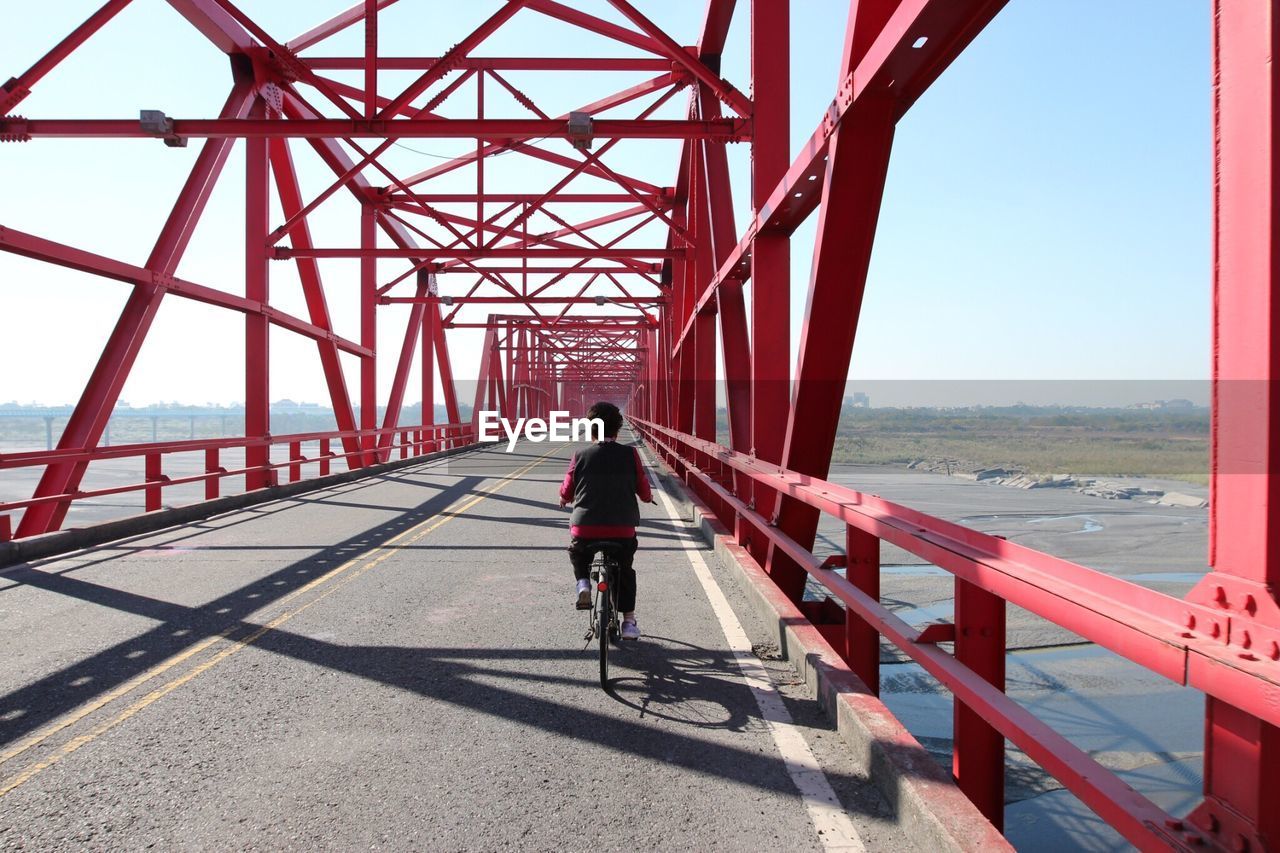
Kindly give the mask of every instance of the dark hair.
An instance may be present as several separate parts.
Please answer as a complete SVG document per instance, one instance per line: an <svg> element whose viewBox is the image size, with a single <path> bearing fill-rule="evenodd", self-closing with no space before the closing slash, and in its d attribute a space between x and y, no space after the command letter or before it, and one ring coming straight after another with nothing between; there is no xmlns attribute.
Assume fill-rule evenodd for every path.
<svg viewBox="0 0 1280 853"><path fill-rule="evenodd" d="M601 419L604 429L605 438L616 438L623 423L623 417L617 406L609 402L599 401L592 405L587 414L587 419Z"/></svg>

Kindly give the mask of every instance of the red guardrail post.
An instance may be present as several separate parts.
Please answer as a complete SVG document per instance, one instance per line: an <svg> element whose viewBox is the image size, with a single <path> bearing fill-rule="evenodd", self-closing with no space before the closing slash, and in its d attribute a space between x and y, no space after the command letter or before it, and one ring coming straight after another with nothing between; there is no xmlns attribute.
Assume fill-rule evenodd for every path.
<svg viewBox="0 0 1280 853"><path fill-rule="evenodd" d="M12 540L12 528L10 516L6 515L0 515L0 542L6 542Z"/></svg>
<svg viewBox="0 0 1280 853"><path fill-rule="evenodd" d="M851 609L847 609L844 656L853 671L862 680L873 695L879 695L880 636L876 629ZM846 579L876 601L880 600L880 540L873 535L851 525L846 527Z"/></svg>
<svg viewBox="0 0 1280 853"><path fill-rule="evenodd" d="M1004 736L977 713L957 700L954 705L953 771L960 788L997 829L1003 830L1004 794ZM1003 691L1005 686L1006 629L1005 624L1005 601L974 584L955 578L955 658L975 675Z"/></svg>
<svg viewBox="0 0 1280 853"><path fill-rule="evenodd" d="M321 438L319 445L319 476L327 476L330 472L330 440L326 438Z"/></svg>
<svg viewBox="0 0 1280 853"><path fill-rule="evenodd" d="M400 439L400 451L399 458L404 459L408 457L409 451L409 431L402 431L399 433Z"/></svg>
<svg viewBox="0 0 1280 853"><path fill-rule="evenodd" d="M214 447L205 449L205 471L206 475L204 492L206 501L220 497L220 474L222 470L220 465L219 456L220 452L218 448Z"/></svg>
<svg viewBox="0 0 1280 853"><path fill-rule="evenodd" d="M297 441L293 441L289 443L289 476L290 482L298 482L301 478L302 459L301 446L301 442Z"/></svg>
<svg viewBox="0 0 1280 853"><path fill-rule="evenodd" d="M160 509L162 504L162 485L163 480L161 454L148 452L145 456L145 480L149 485L144 489L145 497L145 510L148 512Z"/></svg>

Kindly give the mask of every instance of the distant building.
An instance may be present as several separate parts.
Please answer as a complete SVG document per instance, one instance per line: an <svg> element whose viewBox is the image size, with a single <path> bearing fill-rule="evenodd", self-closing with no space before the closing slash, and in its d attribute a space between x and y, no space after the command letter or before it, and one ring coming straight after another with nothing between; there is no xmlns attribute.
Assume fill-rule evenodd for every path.
<svg viewBox="0 0 1280 853"><path fill-rule="evenodd" d="M1135 404L1129 407L1133 409L1152 410L1190 410L1197 407L1192 401L1181 398L1166 400L1159 400L1148 402Z"/></svg>
<svg viewBox="0 0 1280 853"><path fill-rule="evenodd" d="M845 397L843 402L846 408L870 408L869 396L863 392L854 392L852 396Z"/></svg>

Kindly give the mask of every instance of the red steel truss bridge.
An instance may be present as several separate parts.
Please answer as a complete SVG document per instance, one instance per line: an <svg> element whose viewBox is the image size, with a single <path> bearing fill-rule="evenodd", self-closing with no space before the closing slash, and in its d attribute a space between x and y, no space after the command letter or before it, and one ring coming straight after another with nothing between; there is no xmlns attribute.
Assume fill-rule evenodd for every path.
<svg viewBox="0 0 1280 853"><path fill-rule="evenodd" d="M130 285L131 292L54 449L0 454L0 472L30 475L31 496L0 503L0 535L17 589L52 592L173 627L156 648L78 627L123 658L114 665L86 645L81 663L6 676L0 798L12 801L32 789L67 798L70 768L115 737L122 767L146 741L128 739L152 703L195 684L194 675L266 652L389 685L391 668L428 660L434 674L408 692L455 697L471 681L468 642L384 664L372 640L338 665L334 640L285 628L329 607L328 593L407 548L450 519L461 535L446 547L519 563L522 537L553 553L545 571L561 579L563 520L547 510L562 465L540 467L537 444L506 472L421 480L440 500L384 493L392 518L344 533L340 514L184 528L236 498L289 498L310 478L348 502L366 500L353 484L403 479L413 463L495 457L475 443L481 410L511 418L582 412L597 399L617 401L656 467L685 490L723 562L732 562L758 596L814 644L818 684L863 723L894 734L874 749L877 773L904 772L924 751L879 703L882 643L914 661L954 698L950 772L903 782L903 802L934 799L933 828L958 848L996 845L1005 820L1006 750L1013 745L1129 842L1142 849L1280 850L1280 351L1280 254L1277 250L1280 1L1213 0L1213 405L1209 573L1184 597L1171 596L827 480L896 124L1005 6L1007 0L853 0L838 21L844 45L829 105L798 152L791 151L789 0L708 0L694 41L663 28L663 4L607 0L608 17L558 0L505 0L452 47L423 39L421 56L382 53L392 6L432 5L420 0L367 0L309 28L264 27L241 0L169 0L166 4L229 60L228 94L217 115L169 115L157 109L111 119L44 114L39 85L130 5L109 0L0 91L0 152L66 138L194 149L194 165L143 263L77 248L74 235L27 233L19 222L0 226L0 250ZM1006 609L1013 604L1204 698L1203 797L1189 812L1170 813L1006 693ZM189 299L244 319L244 435L109 445L103 435L162 303ZM242 547L277 574L241 577L248 598L299 603L263 624L231 593L205 604L151 597L143 555L215 552ZM314 341L338 429L330 432L273 434L269 383L272 327ZM244 160L242 295L176 273L230 158ZM915 627L886 607L880 596L882 542L894 545L953 575L955 618ZM554 19L600 47L580 55L491 55L485 43L537 16ZM566 111L542 106L525 81L539 75L643 80ZM699 764L691 741L635 749L689 773L737 766L748 789L773 771L727 746ZM102 527L68 525L68 513L87 500L141 493L146 514ZM97 549L69 564L21 562L89 546L121 552L137 583L105 594ZM302 586L270 549L279 529L328 555ZM535 713L487 681L448 723L458 733L499 706ZM516 668L522 618L501 610L513 633L481 624L470 638ZM750 34L749 80L725 80L720 57L734 17ZM611 150L650 145L670 177L658 183L625 173ZM359 289L359 337L338 335L328 299L336 286ZM749 217L736 219L729 170L732 146L750 149ZM817 223L809 282L791 282L791 235L808 221ZM303 289L305 314L273 307L272 273L288 267ZM449 344L467 329L480 341L478 375L457 376ZM313 224L337 197L359 205L345 240ZM410 315L399 347L378 348L379 314L398 304ZM602 712L580 710L567 736L604 749ZM150 517L175 534L138 549L111 544ZM823 519L846 531L842 554L815 557L815 536ZM418 604L436 622L491 605L477 597L456 605ZM443 400L447 417L406 420L404 399ZM444 142L457 154L408 161L398 148ZM530 516L463 520L484 499ZM208 502L170 509L165 496L194 483ZM808 289L793 363L791 292ZM132 476L90 483L87 473L104 463L131 466ZM340 34L358 33L364 50L341 56L324 50ZM357 282L336 282L326 263L344 258ZM546 473L537 491L511 485L530 471ZM550 179L534 188L511 177L522 169ZM379 390L378 361L395 364L393 381ZM440 829L443 846L484 845ZM501 581L532 596L536 578ZM727 439L717 435L717 406L727 408ZM507 767L538 762L534 745ZM359 363L356 383L343 374L343 358ZM5 324L46 321L3 312ZM542 734L555 724L520 718ZM804 600L816 582L827 600ZM617 734L647 744L638 728ZM732 654L706 666L732 668Z"/></svg>

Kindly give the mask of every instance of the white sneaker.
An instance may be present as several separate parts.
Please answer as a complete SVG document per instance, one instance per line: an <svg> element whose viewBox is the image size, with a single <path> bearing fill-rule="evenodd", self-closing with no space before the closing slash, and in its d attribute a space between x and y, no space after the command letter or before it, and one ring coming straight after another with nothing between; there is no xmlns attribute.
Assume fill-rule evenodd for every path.
<svg viewBox="0 0 1280 853"><path fill-rule="evenodd" d="M591 592L590 581L586 579L577 581L577 597L575 603L576 609L581 610L591 609Z"/></svg>
<svg viewBox="0 0 1280 853"><path fill-rule="evenodd" d="M621 627L621 638L627 640L638 640L641 635L637 623L634 619L623 620Z"/></svg>

